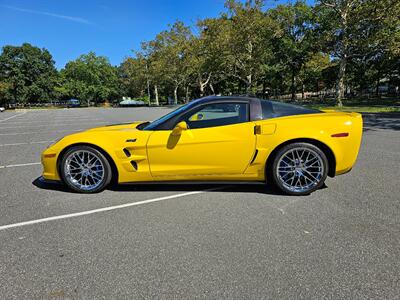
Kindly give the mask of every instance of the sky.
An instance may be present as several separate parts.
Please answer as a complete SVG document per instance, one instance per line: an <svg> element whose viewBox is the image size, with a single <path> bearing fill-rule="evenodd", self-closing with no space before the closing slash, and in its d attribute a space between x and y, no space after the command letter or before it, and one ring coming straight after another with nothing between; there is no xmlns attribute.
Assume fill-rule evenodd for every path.
<svg viewBox="0 0 400 300"><path fill-rule="evenodd" d="M52 55L58 69L63 68L68 61L76 59L79 55L93 51L98 55L103 55L108 57L113 65L119 65L125 57L133 55L134 51L140 49L141 42L153 39L156 34L168 28L168 25L180 20L189 25L194 25L198 19L209 17L217 17L224 9L224 0L113 0L23 0L0 0L0 47L7 45L20 45L25 42L30 43L35 46L48 49ZM271 5L276 5L276 1L270 1Z"/></svg>

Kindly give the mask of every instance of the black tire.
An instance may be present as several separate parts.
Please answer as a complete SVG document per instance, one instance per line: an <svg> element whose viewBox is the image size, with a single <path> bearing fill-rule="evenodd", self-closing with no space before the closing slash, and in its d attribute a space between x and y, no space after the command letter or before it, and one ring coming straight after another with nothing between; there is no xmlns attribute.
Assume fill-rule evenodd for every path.
<svg viewBox="0 0 400 300"><path fill-rule="evenodd" d="M60 176L62 180L68 187L74 191L81 193L97 193L102 191L110 184L112 177L112 169L110 163L103 153L96 149L92 147L84 145L79 145L69 148L64 154L60 162L59 168ZM66 166L68 158L79 151L88 152L95 156L100 160L103 167L103 176L99 183L92 188L81 188L75 183L73 181L70 176L68 176L67 166Z"/></svg>
<svg viewBox="0 0 400 300"><path fill-rule="evenodd" d="M286 194L293 195L307 195L322 187L327 177L329 165L327 158L323 151L313 144L307 143L293 143L285 146L278 150L278 151L274 157L271 170L267 170L267 178L271 180L276 187ZM283 160L290 159L290 155L296 154L303 150L304 156L308 153L316 156L315 160L318 165L306 168L302 163L306 161L302 154L297 156L298 164L296 167L292 166L285 166L289 164ZM296 182L296 187L293 186L293 179L291 184L286 182L283 178L288 179L295 178ZM304 188L297 187L297 180L300 180L300 185L304 183ZM295 165L297 164L297 162L293 162L286 160ZM315 177L312 175L318 173L319 174ZM288 173L290 175L285 178ZM278 171L278 163L279 164L279 170ZM289 169L291 171L285 171ZM312 171L318 170L315 172Z"/></svg>

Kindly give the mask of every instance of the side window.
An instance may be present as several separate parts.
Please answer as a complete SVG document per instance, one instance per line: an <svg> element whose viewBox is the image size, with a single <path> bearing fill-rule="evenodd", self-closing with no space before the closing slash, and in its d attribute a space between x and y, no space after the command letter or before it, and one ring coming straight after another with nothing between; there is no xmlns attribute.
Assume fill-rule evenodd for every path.
<svg viewBox="0 0 400 300"><path fill-rule="evenodd" d="M190 129L203 128L221 126L235 124L239 123L248 122L248 104L244 103L217 103L215 104L209 104L202 107L197 111L193 113L193 112L184 117L183 119L188 125Z"/></svg>
<svg viewBox="0 0 400 300"><path fill-rule="evenodd" d="M262 118L264 119L268 119L278 117L295 115L308 114L319 113L320 111L303 107L301 106L284 103L277 102L273 101L261 100L262 114Z"/></svg>
<svg viewBox="0 0 400 300"><path fill-rule="evenodd" d="M261 100L262 114L262 119L268 119L276 117L274 110L270 101L265 101Z"/></svg>

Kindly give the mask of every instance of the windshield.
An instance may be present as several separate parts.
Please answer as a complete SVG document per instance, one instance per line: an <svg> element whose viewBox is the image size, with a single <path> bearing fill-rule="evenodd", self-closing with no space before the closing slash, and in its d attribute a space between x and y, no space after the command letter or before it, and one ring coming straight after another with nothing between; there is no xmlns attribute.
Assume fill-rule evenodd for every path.
<svg viewBox="0 0 400 300"><path fill-rule="evenodd" d="M186 104L169 113L158 119L148 124L144 127L143 126L142 130L153 130L159 126L161 124L180 113L185 110L190 106L190 104Z"/></svg>

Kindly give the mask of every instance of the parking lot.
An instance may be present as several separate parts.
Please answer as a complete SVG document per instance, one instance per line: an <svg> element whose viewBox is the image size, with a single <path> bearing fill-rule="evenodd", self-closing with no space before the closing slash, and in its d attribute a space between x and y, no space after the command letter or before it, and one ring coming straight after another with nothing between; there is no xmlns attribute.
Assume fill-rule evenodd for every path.
<svg viewBox="0 0 400 300"><path fill-rule="evenodd" d="M226 298L245 299L249 298L358 299L372 298L400 299L400 115L365 115L365 129L358 161L351 173L334 178L327 178L326 187L308 196L300 197L283 196L271 187L257 184L205 185L176 184L172 185L138 185L114 187L99 194L87 195L72 193L60 186L41 183L38 179L41 174L40 153L52 141L66 134L92 127L138 120L152 120L168 112L168 108L88 108L5 112L0 114L0 299L97 298Z"/></svg>

